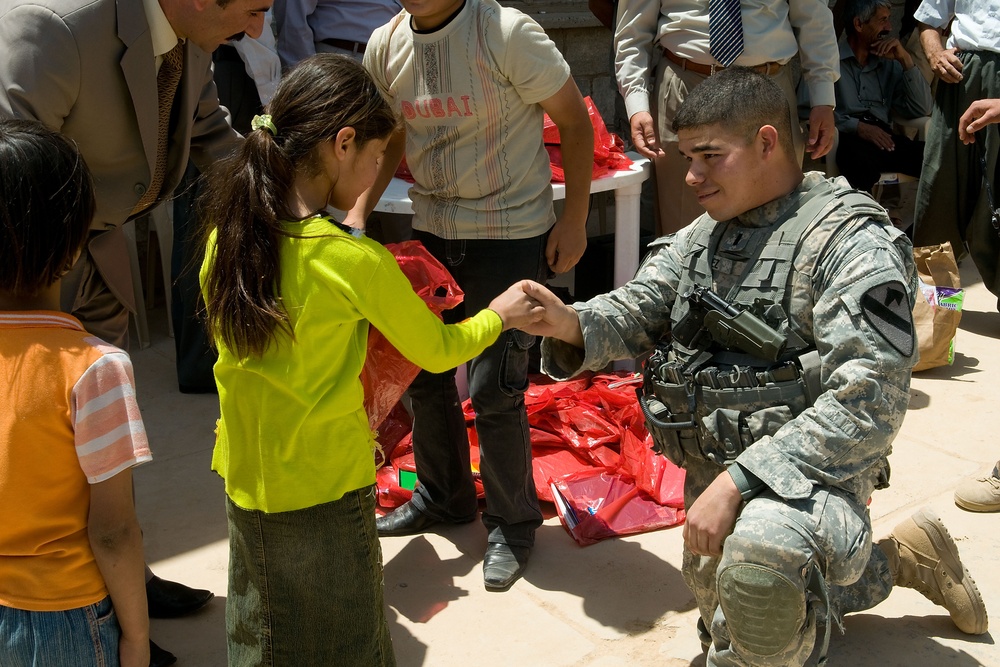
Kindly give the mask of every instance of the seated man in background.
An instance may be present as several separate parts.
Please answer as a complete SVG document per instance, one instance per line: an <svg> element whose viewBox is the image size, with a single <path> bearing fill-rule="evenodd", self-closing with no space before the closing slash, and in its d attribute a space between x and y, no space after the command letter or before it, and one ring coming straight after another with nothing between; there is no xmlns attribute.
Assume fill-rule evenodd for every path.
<svg viewBox="0 0 1000 667"><path fill-rule="evenodd" d="M772 79L746 68L731 68L712 76L691 91L672 123L689 166L686 179L707 212L684 230L653 242L650 256L632 281L611 293L567 307L542 286L526 290L546 307L545 320L524 330L542 336L542 370L558 380L653 351L645 367L642 405L656 449L686 470L683 575L700 608L699 631L709 667L807 665L816 650L823 665L831 631L845 613L869 609L886 598L894 586L911 587L947 609L959 630L973 635L987 632L987 614L981 595L960 560L958 548L939 518L929 509L919 510L875 544L866 501L889 481L888 456L907 409L911 368L918 357L911 315L916 279L911 244L870 197L817 173L803 174L793 147L786 99ZM731 305L722 316L709 305L718 298Z"/></svg>
<svg viewBox="0 0 1000 667"><path fill-rule="evenodd" d="M870 191L882 172L900 172L916 178L920 175L924 144L895 131L892 125L892 114L907 119L929 116L932 109L931 89L911 56L898 39L890 36L890 0L848 0L844 12L845 38L840 42L841 76L835 85L836 99L835 119L839 134L839 145L836 157L838 169L856 189Z"/></svg>

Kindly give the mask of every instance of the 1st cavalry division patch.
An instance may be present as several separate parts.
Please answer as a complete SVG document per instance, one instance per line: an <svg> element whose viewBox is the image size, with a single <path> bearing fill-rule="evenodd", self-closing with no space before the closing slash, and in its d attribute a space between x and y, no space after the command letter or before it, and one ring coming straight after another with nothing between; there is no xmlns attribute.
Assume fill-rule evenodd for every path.
<svg viewBox="0 0 1000 667"><path fill-rule="evenodd" d="M912 315L906 290L902 283L894 281L873 287L866 292L861 300L863 316L898 352L907 357L914 353L914 328L912 322Z"/></svg>

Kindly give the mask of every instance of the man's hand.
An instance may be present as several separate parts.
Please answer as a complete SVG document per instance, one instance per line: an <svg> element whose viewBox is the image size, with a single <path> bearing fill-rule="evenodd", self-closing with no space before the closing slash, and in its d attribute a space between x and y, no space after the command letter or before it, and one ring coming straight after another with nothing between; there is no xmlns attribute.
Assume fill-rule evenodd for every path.
<svg viewBox="0 0 1000 667"><path fill-rule="evenodd" d="M688 510L683 532L683 536L686 548L693 554L703 556L721 556L723 541L733 530L742 500L740 493L729 473L723 470L695 501Z"/></svg>
<svg viewBox="0 0 1000 667"><path fill-rule="evenodd" d="M655 127L653 119L649 112L637 112L630 119L631 136L633 144L638 152L645 157L651 159L664 156L664 152L659 146L656 136Z"/></svg>
<svg viewBox="0 0 1000 667"><path fill-rule="evenodd" d="M959 137L964 144L972 144L975 140L975 133L987 125L1000 122L1000 99L984 99L973 102L961 117L958 123Z"/></svg>
<svg viewBox="0 0 1000 667"><path fill-rule="evenodd" d="M897 61L901 64L905 71L915 66L912 57L902 44L898 38L886 38L872 43L871 48L872 53L880 57Z"/></svg>
<svg viewBox="0 0 1000 667"><path fill-rule="evenodd" d="M860 138L869 142L881 149L887 151L893 151L895 147L892 135L876 125L862 121L858 121L857 133Z"/></svg>
<svg viewBox="0 0 1000 667"><path fill-rule="evenodd" d="M950 83L957 83L963 80L964 76L962 73L963 65L961 61L956 55L958 50L954 48L948 49L940 49L928 58L931 69L941 80Z"/></svg>
<svg viewBox="0 0 1000 667"><path fill-rule="evenodd" d="M809 135L806 150L814 160L818 160L827 154L832 148L835 129L834 111L832 106L821 105L812 107L809 119Z"/></svg>
<svg viewBox="0 0 1000 667"><path fill-rule="evenodd" d="M548 265L553 272L557 274L565 273L575 266L582 256L587 246L587 239L586 226L566 219L564 214L556 223L550 231L546 248L546 258Z"/></svg>

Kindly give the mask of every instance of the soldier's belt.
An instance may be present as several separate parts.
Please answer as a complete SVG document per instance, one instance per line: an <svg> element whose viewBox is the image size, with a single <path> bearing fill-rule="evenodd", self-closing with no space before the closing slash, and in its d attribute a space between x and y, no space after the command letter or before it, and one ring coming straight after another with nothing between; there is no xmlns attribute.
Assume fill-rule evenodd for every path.
<svg viewBox="0 0 1000 667"><path fill-rule="evenodd" d="M770 384L797 380L800 376L800 371L794 362L788 362L776 368L764 370L748 366L737 365L722 369L715 367L706 368L692 374L684 371L681 365L664 364L655 371L658 379L673 384L694 384L698 386L716 389L726 389L764 387Z"/></svg>
<svg viewBox="0 0 1000 667"><path fill-rule="evenodd" d="M644 385L637 393L649 431L653 437L654 449L679 465L689 456L709 460L721 465L729 465L748 447L764 436L771 435L809 405L805 384L798 369L793 365L764 370L739 367L711 373L700 372L683 377L683 382L671 381L674 370L670 364L662 364L654 373L646 373Z"/></svg>

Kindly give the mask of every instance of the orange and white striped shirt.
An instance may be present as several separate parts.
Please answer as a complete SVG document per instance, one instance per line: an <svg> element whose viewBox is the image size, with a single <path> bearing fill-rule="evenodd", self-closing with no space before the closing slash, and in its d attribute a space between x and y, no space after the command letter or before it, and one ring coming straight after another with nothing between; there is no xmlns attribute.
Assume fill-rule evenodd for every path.
<svg viewBox="0 0 1000 667"><path fill-rule="evenodd" d="M75 317L53 311L1 311L0 316L0 605L35 611L54 611L78 608L101 600L108 594L90 546L87 529L90 493L89 484L101 483L128 468L152 459L136 399L131 361L124 351L88 334Z"/></svg>

